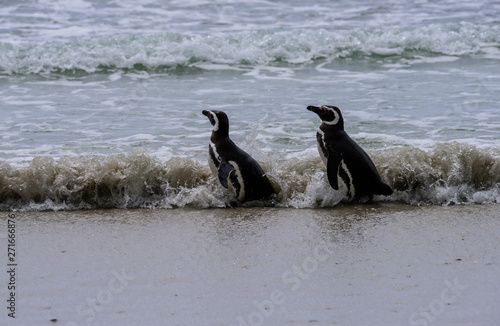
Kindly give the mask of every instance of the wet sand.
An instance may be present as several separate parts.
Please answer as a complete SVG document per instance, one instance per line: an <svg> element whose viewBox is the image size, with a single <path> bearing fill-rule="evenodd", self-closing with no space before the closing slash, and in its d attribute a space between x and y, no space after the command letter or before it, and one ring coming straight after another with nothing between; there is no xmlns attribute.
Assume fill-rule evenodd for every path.
<svg viewBox="0 0 500 326"><path fill-rule="evenodd" d="M343 206L332 209L280 209L276 208L118 210L16 213L17 256L16 319L8 318L5 307L0 318L1 325L89 325L497 325L500 318L500 205L412 207L391 203L369 205ZM3 212L1 229L2 251L7 247L7 212ZM1 292L2 300L8 300L6 285L8 276L4 273Z"/></svg>

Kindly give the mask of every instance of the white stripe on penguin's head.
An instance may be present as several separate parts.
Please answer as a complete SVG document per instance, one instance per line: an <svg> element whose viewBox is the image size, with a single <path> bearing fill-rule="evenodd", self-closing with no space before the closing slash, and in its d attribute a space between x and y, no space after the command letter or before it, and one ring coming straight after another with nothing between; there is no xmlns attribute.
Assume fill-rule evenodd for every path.
<svg viewBox="0 0 500 326"><path fill-rule="evenodd" d="M334 115L334 119L329 121L324 120L323 123L330 125L335 125L339 122L340 118L340 116L337 111L330 107L324 106L322 106L321 109L323 110L327 110L331 111Z"/></svg>
<svg viewBox="0 0 500 326"><path fill-rule="evenodd" d="M213 131L215 132L219 130L219 120L217 116L214 112L210 111L210 114L214 122L213 125Z"/></svg>

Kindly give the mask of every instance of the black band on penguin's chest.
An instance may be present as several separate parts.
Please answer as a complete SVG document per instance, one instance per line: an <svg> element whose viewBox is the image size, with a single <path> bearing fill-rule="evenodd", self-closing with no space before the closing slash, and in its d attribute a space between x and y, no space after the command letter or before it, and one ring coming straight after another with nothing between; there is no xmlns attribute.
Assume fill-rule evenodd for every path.
<svg viewBox="0 0 500 326"><path fill-rule="evenodd" d="M209 155L211 160L218 169L220 162L220 155L214 151L214 149L215 145L211 144L209 144Z"/></svg>

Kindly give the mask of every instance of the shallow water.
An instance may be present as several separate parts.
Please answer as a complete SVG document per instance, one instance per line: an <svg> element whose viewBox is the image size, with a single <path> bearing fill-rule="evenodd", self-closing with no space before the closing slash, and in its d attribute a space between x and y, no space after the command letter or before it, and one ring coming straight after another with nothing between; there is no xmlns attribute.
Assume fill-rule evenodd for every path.
<svg viewBox="0 0 500 326"><path fill-rule="evenodd" d="M63 209L118 208L174 208L179 207L202 208L234 206L233 195L223 188L212 175L206 163L187 158L173 158L165 162L139 151L128 155L111 156L106 158L93 156L65 157L59 160L41 157L34 159L29 167L16 169L5 163L0 165L1 181L4 186L1 208L21 210L58 210ZM413 148L397 148L372 152L372 157L382 177L395 191L392 196L375 196L375 201L388 201L403 202L412 205L490 203L499 202L500 159L474 147L453 143L439 145L430 152ZM279 192L272 205L279 207L312 208L317 207L333 207L343 200L345 192L333 190L328 183L323 163L317 158L304 159L293 157L287 160L280 159L276 153L266 162L262 162L268 177L278 186Z"/></svg>

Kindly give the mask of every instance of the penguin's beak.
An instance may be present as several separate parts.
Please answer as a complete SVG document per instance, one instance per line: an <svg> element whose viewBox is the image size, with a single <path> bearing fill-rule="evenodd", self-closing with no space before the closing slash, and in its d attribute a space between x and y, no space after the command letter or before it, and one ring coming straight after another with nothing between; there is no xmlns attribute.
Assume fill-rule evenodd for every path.
<svg viewBox="0 0 500 326"><path fill-rule="evenodd" d="M319 115L321 112L322 114L322 111L320 107L312 106L308 106L307 109L308 110L313 112Z"/></svg>
<svg viewBox="0 0 500 326"><path fill-rule="evenodd" d="M208 117L209 121L213 127L214 124L215 126L215 121L212 115L212 112L210 111L204 110L203 109L202 114Z"/></svg>

